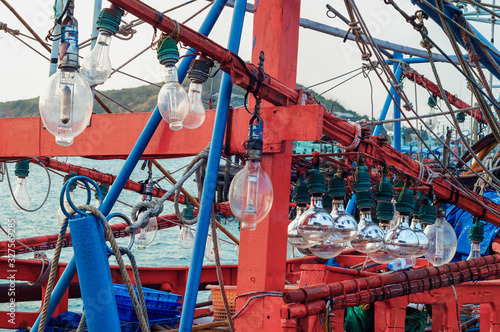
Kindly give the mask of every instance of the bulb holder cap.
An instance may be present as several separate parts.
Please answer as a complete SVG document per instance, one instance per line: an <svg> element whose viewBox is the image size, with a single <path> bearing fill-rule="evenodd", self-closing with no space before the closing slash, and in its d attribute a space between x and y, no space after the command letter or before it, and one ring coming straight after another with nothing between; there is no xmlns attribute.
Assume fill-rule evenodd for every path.
<svg viewBox="0 0 500 332"><path fill-rule="evenodd" d="M358 209L368 208L372 208L373 206L373 200L370 192L368 191L361 191L356 193L356 205Z"/></svg>
<svg viewBox="0 0 500 332"><path fill-rule="evenodd" d="M420 207L419 212L419 220L424 224L434 224L436 220L436 216L437 210L430 200L426 198Z"/></svg>
<svg viewBox="0 0 500 332"><path fill-rule="evenodd" d="M393 208L393 204L389 202L384 202L380 201L377 203L376 212L377 220L388 221L392 220L394 213Z"/></svg>
<svg viewBox="0 0 500 332"><path fill-rule="evenodd" d="M356 192L367 192L371 189L370 176L369 171L367 166L363 165L358 165L355 172L354 177L353 190Z"/></svg>
<svg viewBox="0 0 500 332"><path fill-rule="evenodd" d="M71 172L73 173L64 176L64 184L72 178L79 175L77 173ZM77 181L73 181L69 186L69 187L71 191L76 189L77 185Z"/></svg>
<svg viewBox="0 0 500 332"><path fill-rule="evenodd" d="M329 180L328 189L328 194L332 197L336 197L336 198L340 197L344 197L346 195L345 180L338 174L334 174L330 181Z"/></svg>
<svg viewBox="0 0 500 332"><path fill-rule="evenodd" d="M484 239L484 223L482 223L479 221L478 221L470 228L469 239L472 243L473 242L481 243Z"/></svg>
<svg viewBox="0 0 500 332"><path fill-rule="evenodd" d="M104 200L109 190L109 186L107 184L101 183L103 184L99 184L98 186L101 192L102 198ZM95 196L95 198L98 199L98 194L96 191Z"/></svg>
<svg viewBox="0 0 500 332"><path fill-rule="evenodd" d="M329 213L331 213L333 207L332 203L333 199L328 193L329 192L325 192L325 193L323 196L323 208Z"/></svg>
<svg viewBox="0 0 500 332"><path fill-rule="evenodd" d="M173 66L178 62L179 58L179 51L176 43L173 39L169 38L165 38L160 41L159 46L157 52L157 57L160 63L168 67Z"/></svg>
<svg viewBox="0 0 500 332"><path fill-rule="evenodd" d="M398 212L407 213L409 213L408 214L412 212L415 204L415 201L413 197L413 191L408 189L409 188L405 188L400 194L398 197L398 200L395 205Z"/></svg>
<svg viewBox="0 0 500 332"><path fill-rule="evenodd" d="M124 12L121 8L104 8L101 12L98 18L96 27L100 31L105 31L113 35L114 35L118 32L120 23L121 22L121 18Z"/></svg>
<svg viewBox="0 0 500 332"><path fill-rule="evenodd" d="M58 67L60 68L67 67L72 68L76 70L79 68L79 60L78 55L79 51L78 40L78 30L76 25L65 25L61 27L61 34L59 50L59 62Z"/></svg>
<svg viewBox="0 0 500 332"><path fill-rule="evenodd" d="M463 123L465 122L466 114L465 112L461 112L456 114L456 118L458 123Z"/></svg>
<svg viewBox="0 0 500 332"><path fill-rule="evenodd" d="M29 174L29 163L30 163L29 159L25 159L16 163L15 168L15 175L20 178L24 178L28 176Z"/></svg>
<svg viewBox="0 0 500 332"><path fill-rule="evenodd" d="M437 106L437 96L435 95L431 95L433 96L429 96L428 101L427 103L429 107L434 108Z"/></svg>
<svg viewBox="0 0 500 332"><path fill-rule="evenodd" d="M298 184L293 190L293 195L292 199L295 204L308 204L310 201L310 195L308 191L308 186L307 182L301 179Z"/></svg>
<svg viewBox="0 0 500 332"><path fill-rule="evenodd" d="M391 202L393 194L393 186L385 176L382 180L382 182L374 186L373 195L374 199L379 202Z"/></svg>
<svg viewBox="0 0 500 332"><path fill-rule="evenodd" d="M308 170L309 175L308 180L308 189L309 193L325 193L327 189L325 175L321 174L319 169Z"/></svg>
<svg viewBox="0 0 500 332"><path fill-rule="evenodd" d="M194 83L201 84L207 81L211 67L213 66L213 61L204 56L201 56L194 60L191 64L189 69L187 73L188 78Z"/></svg>
<svg viewBox="0 0 500 332"><path fill-rule="evenodd" d="M186 207L183 210L182 215L185 219L190 220L194 219L194 210L192 206L188 203Z"/></svg>

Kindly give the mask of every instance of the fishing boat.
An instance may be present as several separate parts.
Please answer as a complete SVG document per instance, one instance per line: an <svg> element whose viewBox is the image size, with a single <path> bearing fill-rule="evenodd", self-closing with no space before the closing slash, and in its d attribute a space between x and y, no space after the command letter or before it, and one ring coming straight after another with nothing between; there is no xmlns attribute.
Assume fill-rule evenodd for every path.
<svg viewBox="0 0 500 332"><path fill-rule="evenodd" d="M59 199L60 232L55 234L16 237L16 217L6 220L4 241L0 242L0 276L7 310L0 312L0 329L36 331L297 331L498 331L500 255L495 254L500 216L497 169L500 107L484 71L500 79L500 53L466 18L488 17L494 29L499 6L476 1L415 0L415 14L391 0L383 2L420 40L420 50L374 38L362 13L362 1L345 0L343 9L328 5L326 14L344 22L346 31L300 18L301 1L266 0L250 5L245 1L212 0L207 6L208 12L198 32L139 0L110 0L109 9L96 0L93 39L93 49L80 63L76 1L56 1L54 28L49 32L50 46L30 27L31 36L51 53L51 75L40 96L40 117L0 118L2 174L15 161L16 189L11 191L13 204L29 213L29 200L25 188L30 164L67 174ZM355 42L364 77L375 76L388 95L378 122L373 119L352 122L329 111L312 91L296 85L300 26ZM111 38L130 35L139 21L154 28L153 43L164 81L152 113L91 114L94 101L107 109L96 90L113 72L108 53ZM142 267L134 255L154 241L155 231L181 225L180 243L192 246L192 259L185 267ZM436 63L443 62L458 72L474 96L470 104L444 88ZM117 175L55 159L68 156L98 159L126 159ZM216 109L206 111L201 98L201 86L215 70L224 71ZM226 4L234 7L227 49L209 38L209 34ZM245 13L253 12L252 60L246 63L238 54ZM223 233L238 247L238 264L220 264L218 235ZM421 115L406 93L409 86L425 88L432 113ZM115 204L124 189L143 194L140 202L132 206L128 215L115 211ZM161 159L192 157L178 182L160 164ZM293 141L322 142L335 148L305 154L294 153ZM233 84L247 90L242 108L229 107ZM450 56L434 38L435 23L444 31L455 56ZM141 159L149 175L144 182L133 181L130 176ZM241 231L238 239L217 218L237 218ZM82 297L81 312L68 314L68 298ZM152 179L153 166L172 184L163 189ZM23 302L42 299L38 312L23 312ZM433 76L425 77L413 68L417 63L429 63ZM74 248L69 263L59 262L64 247ZM199 193L188 193L185 183L194 176ZM30 26L6 0L1 1L26 27ZM199 291L209 288L212 301L198 301ZM216 265L203 265L207 247ZM174 203L175 214L163 214L163 205ZM73 192L84 191L84 204L77 204ZM129 246L118 246L116 238L130 237ZM191 82L186 92L180 83L186 75ZM441 120L454 129L438 131ZM193 240L189 227L196 222L196 234ZM24 253L34 254L33 259L15 257ZM179 44L190 48L180 57ZM385 119L393 102L393 119ZM55 249L51 260L42 252ZM123 23L125 12L133 20ZM470 131L463 130L466 116ZM5 24L3 30L16 36ZM168 251L170 243L158 250Z"/></svg>

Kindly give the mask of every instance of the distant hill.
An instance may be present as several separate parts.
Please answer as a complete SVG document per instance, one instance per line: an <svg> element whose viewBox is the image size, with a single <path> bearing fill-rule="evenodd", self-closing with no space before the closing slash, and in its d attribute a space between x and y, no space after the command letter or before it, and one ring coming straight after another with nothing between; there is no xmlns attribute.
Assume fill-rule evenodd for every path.
<svg viewBox="0 0 500 332"><path fill-rule="evenodd" d="M152 85L139 86L141 87L102 91L105 96L98 94L98 95L113 113L125 113L129 110L133 112L151 112L156 105L157 96L160 90L158 86ZM0 102L0 118L7 117L27 117L39 115L38 102L38 97L33 99L4 102ZM203 100L208 105L210 101L213 109L216 107L222 74L220 71L214 78L210 78L203 86ZM329 110L340 117L347 118L354 121L367 117L361 116L354 111L346 109L336 101L317 96L317 99ZM233 89L231 100L231 105L236 108L243 106L244 100L245 90L235 85ZM94 102L94 113L105 113L104 109L96 102ZM190 84L187 78L183 84L186 88ZM163 84L157 83L160 87ZM297 87L303 87L298 84Z"/></svg>

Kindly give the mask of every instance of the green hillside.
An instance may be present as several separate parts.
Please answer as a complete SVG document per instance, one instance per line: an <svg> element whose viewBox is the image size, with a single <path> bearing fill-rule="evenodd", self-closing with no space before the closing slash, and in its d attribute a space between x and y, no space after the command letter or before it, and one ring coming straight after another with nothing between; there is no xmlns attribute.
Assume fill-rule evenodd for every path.
<svg viewBox="0 0 500 332"><path fill-rule="evenodd" d="M157 86L153 85L146 85L135 88L102 91L103 95L97 94L113 113L138 112L151 112L156 105L157 96L160 89L161 83ZM38 97L33 99L4 102L0 102L0 118L7 117L27 117L39 115L38 104ZM220 71L214 78L210 78L203 86L203 99L207 107L211 97L211 102L212 108L215 108L217 102L220 83L222 75ZM368 117L363 117L351 110L347 110L335 100L330 100L320 96L318 99L327 109L332 111L339 116L353 120L357 120ZM246 91L235 85L233 89L231 100L231 105L236 108L243 106ZM105 113L104 109L96 102L94 102L94 113ZM186 88L190 84L187 78L183 84ZM296 86L302 87L300 84Z"/></svg>

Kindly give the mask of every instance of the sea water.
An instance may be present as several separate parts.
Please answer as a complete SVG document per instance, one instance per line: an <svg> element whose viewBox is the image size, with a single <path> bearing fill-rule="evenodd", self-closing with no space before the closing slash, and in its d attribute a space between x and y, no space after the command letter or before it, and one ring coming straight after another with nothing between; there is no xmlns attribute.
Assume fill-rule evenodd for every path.
<svg viewBox="0 0 500 332"><path fill-rule="evenodd" d="M37 211L32 213L24 212L11 206L11 195L5 173L0 186L0 201L2 202L0 212L0 224L6 231L8 219L14 217L16 221L15 237L22 242L22 238L59 233L60 227L57 218L57 212L59 208L59 197L63 184L63 178L57 174L49 171L51 182L49 195L46 203ZM181 249L177 243L181 228L176 226L167 229L159 230L153 243L144 250L138 250L134 247L132 251L139 266L163 267L180 266L189 266L192 256L192 249ZM41 205L49 188L49 180L45 169L35 163L30 163L30 173L27 179L27 187L32 199L29 209L34 209ZM75 157L58 158L59 161L94 169L104 173L118 175L124 164L125 160L98 160ZM221 264L237 264L238 259L235 251L236 247L229 238L219 231L218 235L221 240ZM184 171L182 167L188 164L193 158L178 158L174 159L158 160L163 167L172 173L173 177L177 180L181 178ZM131 191L123 190L118 200L133 206L141 200L141 195ZM37 312L40 306L40 301L34 302L16 302L16 312ZM142 171L143 161L139 161L130 178L135 181L141 181L146 180L148 176L147 167ZM223 218L221 222L234 236L239 237L238 222L231 219L227 220ZM185 181L184 188L195 197L197 196L197 186L193 177ZM121 203L117 202L111 212L121 212L130 217L132 208ZM84 189L75 189L75 205L85 204L86 194ZM69 299L69 311L82 312L82 303L80 299ZM16 184L16 178L14 174L15 163L8 163L7 165L13 192ZM62 249L60 262L68 262L73 255L72 247ZM173 202L166 201L162 215L174 213ZM162 189L167 190L172 186L167 180L163 180L158 182ZM17 255L16 259L33 259L33 253ZM199 301L206 301L209 292L203 291L198 295ZM153 179L158 179L164 176L153 166ZM117 239L119 245L124 246L128 245L129 237ZM0 230L0 242L8 239L7 235ZM43 251L52 260L54 250ZM8 310L8 304L0 304L0 311ZM113 218L110 223L122 223L123 219ZM215 264L205 259L204 264L209 265ZM92 193L92 206L97 203ZM111 258L111 264L116 265L115 261ZM0 283L6 283L6 280L0 280Z"/></svg>

